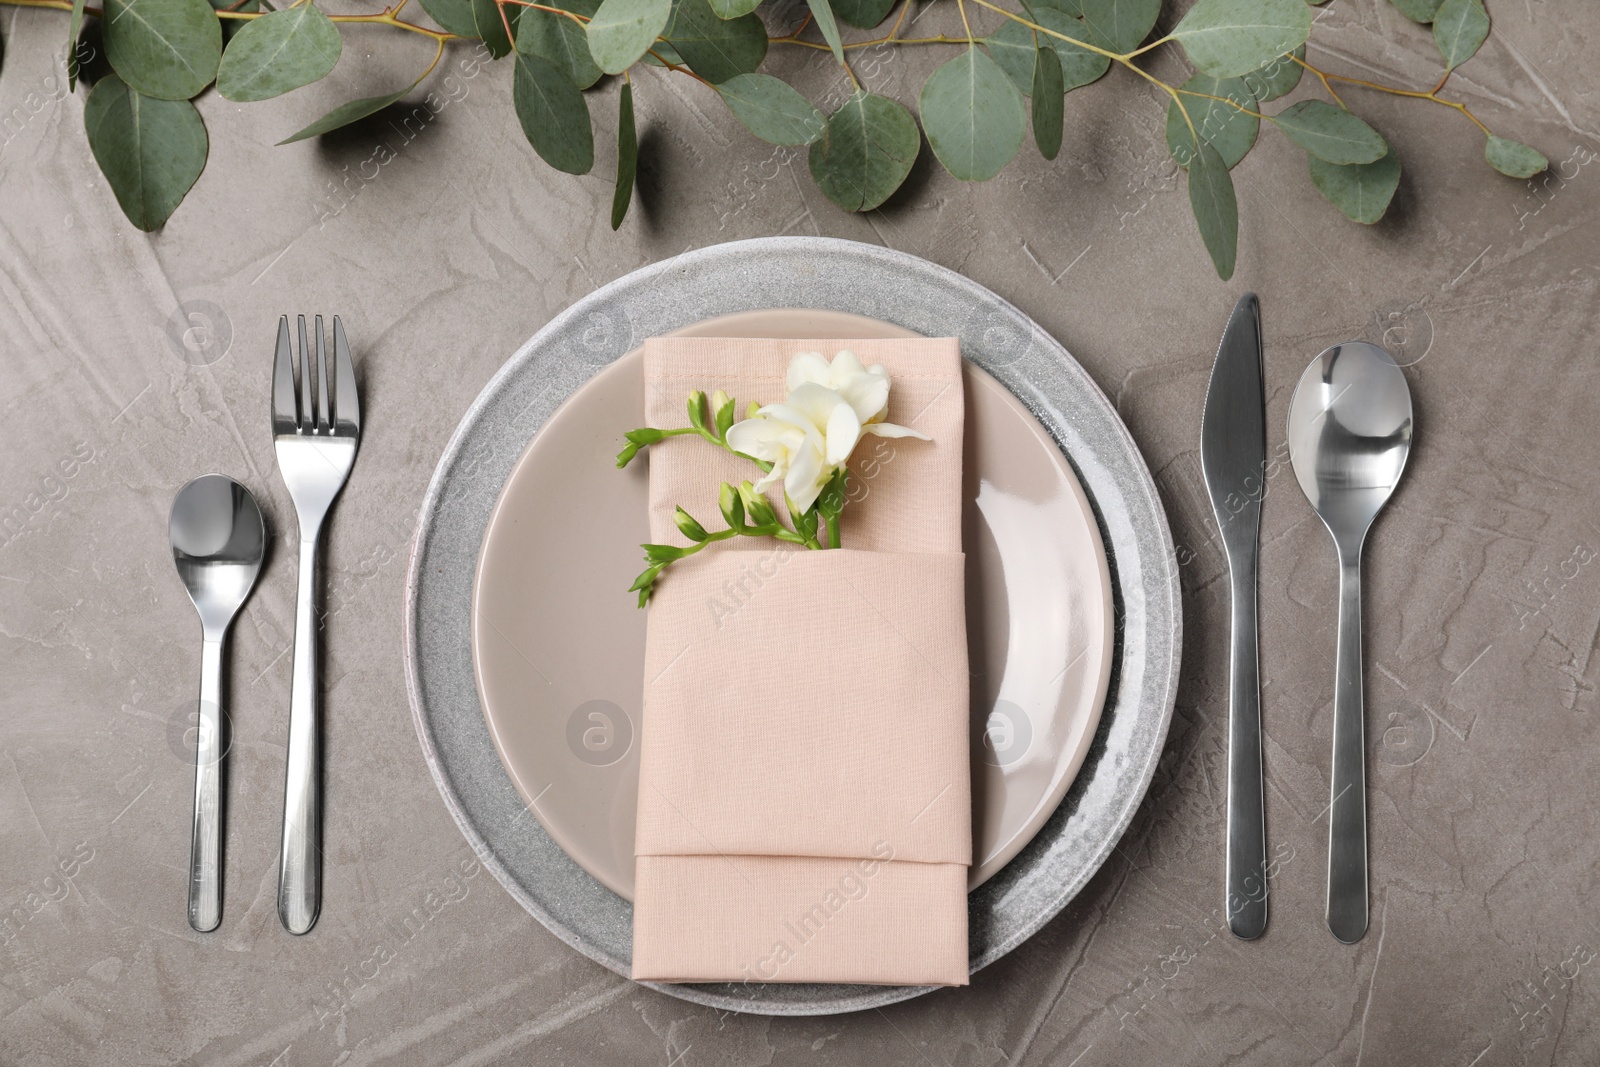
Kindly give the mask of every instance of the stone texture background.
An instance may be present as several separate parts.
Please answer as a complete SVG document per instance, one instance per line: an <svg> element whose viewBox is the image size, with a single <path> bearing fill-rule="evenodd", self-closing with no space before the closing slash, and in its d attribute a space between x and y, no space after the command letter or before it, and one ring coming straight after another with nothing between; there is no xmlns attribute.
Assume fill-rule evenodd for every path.
<svg viewBox="0 0 1600 1067"><path fill-rule="evenodd" d="M925 154L906 190L878 213L846 217L814 190L802 154L757 143L695 82L650 71L637 84L644 162L634 214L616 236L607 229L616 85L596 93L598 173L575 179L546 169L519 135L504 64L466 74L454 49L433 83L448 104L409 130L385 115L318 143L271 144L338 101L404 84L427 61L428 42L357 26L327 83L260 105L203 99L213 150L202 180L162 233L147 238L127 226L86 150L80 93L64 92L62 13L0 8L7 58L0 84L0 324L0 515L0 910L0 1062L8 1064L1055 1064L1588 1064L1600 1059L1600 857L1592 751L1600 702L1600 422L1594 412L1600 74L1593 61L1600 11L1589 3L1492 0L1495 35L1450 86L1493 126L1543 149L1556 170L1529 184L1490 173L1476 129L1446 108L1353 90L1348 101L1398 143L1406 175L1387 220L1367 230L1344 221L1309 185L1302 153L1269 131L1236 173L1243 218L1238 277L1214 278L1161 143L1163 101L1121 73L1069 98L1067 148L1053 166L1024 157L983 187L953 182ZM417 503L452 426L505 356L569 301L642 264L720 240L811 232L888 244L959 270L1002 293L1057 335L1117 402L1165 492L1183 567L1188 648L1169 750L1136 823L1088 891L1034 939L963 989L858 1016L791 1021L717 1014L638 988L565 949L477 869L430 781L409 721L399 659L402 577ZM1262 642L1271 843L1279 860L1270 933L1246 946L1220 932L1227 601L1196 449L1205 377L1232 299L1247 287L1263 296L1273 449L1300 369L1329 342L1381 339L1407 363L1418 406L1417 446L1403 491L1379 523L1369 557L1367 608L1373 923L1358 947L1337 945L1321 925L1336 575L1327 538L1279 462L1265 507ZM234 630L226 915L219 933L192 934L182 907L192 775L182 736L198 669L198 626L169 563L165 515L177 486L210 469L246 480L281 538L293 519L271 452L266 413L271 337L281 311L341 313L362 359L366 440L326 543L327 873L322 922L305 940L283 934L273 904L290 672L293 562L280 546ZM1317 25L1313 57L1332 69L1424 86L1437 68L1430 39L1377 0L1333 0ZM938 50L860 56L868 83L908 98ZM843 92L821 55L795 52L772 59L824 101ZM930 7L917 29L952 29L952 8Z"/></svg>

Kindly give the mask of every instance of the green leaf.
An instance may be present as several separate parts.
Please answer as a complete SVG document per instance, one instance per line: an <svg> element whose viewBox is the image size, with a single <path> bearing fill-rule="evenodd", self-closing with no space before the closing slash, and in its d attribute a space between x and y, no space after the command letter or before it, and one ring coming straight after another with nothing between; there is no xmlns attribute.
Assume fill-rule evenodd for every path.
<svg viewBox="0 0 1600 1067"><path fill-rule="evenodd" d="M629 208L636 176L638 146L630 82L624 82L620 94L619 106L617 175L612 204L611 225L613 232L619 228Z"/></svg>
<svg viewBox="0 0 1600 1067"><path fill-rule="evenodd" d="M518 23L516 49L523 54L539 55L555 64L581 89L589 88L603 75L589 51L588 37L584 25L569 17L549 11L529 8L523 10Z"/></svg>
<svg viewBox="0 0 1600 1067"><path fill-rule="evenodd" d="M1205 74L1196 74L1181 87L1181 91L1208 95L1183 95L1182 100L1190 119L1186 122L1176 100L1169 102L1165 134L1170 154L1180 166L1187 168L1194 154L1196 135L1211 144L1228 168L1234 167L1252 148L1258 135L1259 119L1214 97L1223 97L1253 111L1257 105L1242 78L1217 79Z"/></svg>
<svg viewBox="0 0 1600 1067"><path fill-rule="evenodd" d="M1490 27L1490 20L1482 0L1444 0L1435 14L1433 28L1435 41L1446 62L1447 69L1453 69L1474 55L1487 37Z"/></svg>
<svg viewBox="0 0 1600 1067"><path fill-rule="evenodd" d="M269 99L323 78L334 68L342 47L340 34L329 18L309 1L250 20L230 41L217 73L217 90L225 99L242 102Z"/></svg>
<svg viewBox="0 0 1600 1067"><path fill-rule="evenodd" d="M1105 74L1110 65L1110 59L1048 34L1040 34L1013 20L1006 20L999 30L983 41L991 55L1022 93L1031 93L1037 49L1047 43L1056 53L1062 69L1064 91L1070 91L1093 82ZM1087 24L1052 9L1038 8L1033 12L1033 21L1046 28L1101 47L1106 45Z"/></svg>
<svg viewBox="0 0 1600 1067"><path fill-rule="evenodd" d="M1308 155L1310 174L1314 185L1325 198L1353 221L1370 225L1380 220L1386 211L1398 186L1401 170L1398 158L1392 148L1381 160L1366 164L1336 165Z"/></svg>
<svg viewBox="0 0 1600 1067"><path fill-rule="evenodd" d="M1276 58L1262 67L1244 76L1245 87L1258 102L1269 102L1285 95L1298 85L1304 69L1294 58L1304 59L1306 46L1302 45L1291 53L1287 53Z"/></svg>
<svg viewBox="0 0 1600 1067"><path fill-rule="evenodd" d="M590 51L597 65L606 73L621 74L646 53L655 39L660 36L672 14L672 0L603 0L587 27Z"/></svg>
<svg viewBox="0 0 1600 1067"><path fill-rule="evenodd" d="M844 66L845 60L841 38L829 0L807 0L808 6L814 20L840 65Z"/></svg>
<svg viewBox="0 0 1600 1067"><path fill-rule="evenodd" d="M1548 169L1549 161L1545 156L1529 146L1491 133L1487 140L1485 156L1490 165L1502 174L1515 178L1527 179Z"/></svg>
<svg viewBox="0 0 1600 1067"><path fill-rule="evenodd" d="M737 119L759 138L776 145L797 146L809 144L821 137L828 121L805 97L779 78L759 73L738 75L715 87Z"/></svg>
<svg viewBox="0 0 1600 1067"><path fill-rule="evenodd" d="M113 73L98 81L85 103L84 120L90 148L127 218L142 231L154 231L168 219L205 167L209 140L199 114L190 102L147 97L132 89Z"/></svg>
<svg viewBox="0 0 1600 1067"><path fill-rule="evenodd" d="M754 12L760 4L760 0L710 0L710 5L713 11L719 18L732 19Z"/></svg>
<svg viewBox="0 0 1600 1067"><path fill-rule="evenodd" d="M1063 137L1063 99L1064 93L1060 62L1054 50L1045 46L1039 49L1035 64L1031 98L1031 115L1035 141L1043 158L1052 160L1059 154Z"/></svg>
<svg viewBox="0 0 1600 1067"><path fill-rule="evenodd" d="M102 30L107 60L124 82L143 96L169 100L188 100L203 90L216 76L222 49L221 23L207 0L105 0Z"/></svg>
<svg viewBox="0 0 1600 1067"><path fill-rule="evenodd" d="M70 91L75 90L79 68L78 41L82 27L85 4L85 0L73 0L69 23L68 49L66 59L66 65Z"/></svg>
<svg viewBox="0 0 1600 1067"><path fill-rule="evenodd" d="M708 428L707 395L701 390L693 390L688 395L686 405L688 418L692 427L703 432Z"/></svg>
<svg viewBox="0 0 1600 1067"><path fill-rule="evenodd" d="M1393 6L1408 18L1420 24L1426 24L1432 22L1443 0L1391 0Z"/></svg>
<svg viewBox="0 0 1600 1067"><path fill-rule="evenodd" d="M823 136L811 145L808 164L814 179L831 202L848 211L866 211L876 208L904 182L920 150L920 135L911 113L894 100L859 90L829 118Z"/></svg>
<svg viewBox="0 0 1600 1067"><path fill-rule="evenodd" d="M514 106L525 135L538 154L554 168L570 174L587 174L593 165L593 142L591 121L587 103L578 87L557 65L542 56L518 54L515 58L516 65L513 89Z"/></svg>
<svg viewBox="0 0 1600 1067"><path fill-rule="evenodd" d="M1336 165L1371 163L1381 158L1388 152L1388 145L1379 133L1362 120L1348 111L1318 100L1305 100L1292 105L1271 119L1288 138L1311 154Z"/></svg>
<svg viewBox="0 0 1600 1067"><path fill-rule="evenodd" d="M463 37L474 38L479 36L472 0L419 0L426 13L446 31Z"/></svg>
<svg viewBox="0 0 1600 1067"><path fill-rule="evenodd" d="M852 26L867 29L880 25L899 0L838 0L832 3L832 10L837 17Z"/></svg>
<svg viewBox="0 0 1600 1067"><path fill-rule="evenodd" d="M507 5L503 10L496 0L471 0L472 14L477 36L483 40L493 59L501 59L513 50L512 37L507 34L508 24L512 35L517 34L517 25L522 9L519 5Z"/></svg>
<svg viewBox="0 0 1600 1067"><path fill-rule="evenodd" d="M969 49L938 67L923 85L919 105L923 128L936 157L956 179L982 181L993 177L1018 153L1028 124L1020 92L994 60L974 46Z"/></svg>
<svg viewBox="0 0 1600 1067"><path fill-rule="evenodd" d="M400 101L416 86L413 85L394 93L354 100L335 108L316 121L277 143L281 146L322 135L371 115Z"/></svg>
<svg viewBox="0 0 1600 1067"><path fill-rule="evenodd" d="M1236 261L1238 217L1236 197L1227 166L1214 148L1203 140L1188 169L1188 189L1191 206L1201 235L1221 280L1231 279Z"/></svg>
<svg viewBox="0 0 1600 1067"><path fill-rule="evenodd" d="M707 0L675 0L671 17L662 35L671 43L692 70L714 84L754 71L765 56L768 45L768 35L759 15L749 14L733 19L721 19L712 10Z"/></svg>
<svg viewBox="0 0 1600 1067"><path fill-rule="evenodd" d="M1313 16L1303 0L1198 0L1172 32L1195 67L1202 72L1218 77L1239 77L1258 69L1280 55L1294 50L1307 41Z"/></svg>
<svg viewBox="0 0 1600 1067"><path fill-rule="evenodd" d="M1085 23L1093 28L1112 50L1119 53L1128 53L1138 47L1151 32L1160 13L1161 0L1079 0L1077 6Z"/></svg>

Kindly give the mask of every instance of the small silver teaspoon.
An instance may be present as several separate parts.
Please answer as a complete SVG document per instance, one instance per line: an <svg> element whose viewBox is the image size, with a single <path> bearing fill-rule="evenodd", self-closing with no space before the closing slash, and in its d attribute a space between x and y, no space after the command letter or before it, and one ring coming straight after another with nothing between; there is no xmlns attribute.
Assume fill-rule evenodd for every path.
<svg viewBox="0 0 1600 1067"><path fill-rule="evenodd" d="M195 479L179 490L168 523L176 568L201 618L203 637L194 809L188 905L189 922L196 931L207 932L220 924L224 729L222 702L222 667L224 642L229 625L255 583L265 554L266 534L261 514L250 492L230 477L212 474Z"/></svg>
<svg viewBox="0 0 1600 1067"><path fill-rule="evenodd" d="M1288 438L1292 464L1300 486L1332 536L1339 557L1340 577L1326 921L1335 938L1347 944L1360 940L1368 926L1368 899L1361 594L1361 557L1368 530L1400 480L1412 444L1413 404L1405 376L1387 351L1366 342L1349 342L1326 349L1302 374L1290 404Z"/></svg>

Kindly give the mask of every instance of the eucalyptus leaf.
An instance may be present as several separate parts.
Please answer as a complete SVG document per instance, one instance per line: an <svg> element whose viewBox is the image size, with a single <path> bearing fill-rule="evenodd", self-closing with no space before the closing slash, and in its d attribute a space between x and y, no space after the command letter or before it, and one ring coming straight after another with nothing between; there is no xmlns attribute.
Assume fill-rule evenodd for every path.
<svg viewBox="0 0 1600 1067"><path fill-rule="evenodd" d="M594 159L592 125L587 103L580 90L558 65L542 56L518 53L515 57L513 104L525 135L538 154L553 167L569 174L585 174L592 168Z"/></svg>
<svg viewBox="0 0 1600 1067"><path fill-rule="evenodd" d="M1063 101L1064 95L1060 62L1053 48L1039 48L1034 68L1034 78L1031 97L1031 116L1036 146L1045 160L1053 160L1058 154L1062 145L1064 117Z"/></svg>
<svg viewBox="0 0 1600 1067"><path fill-rule="evenodd" d="M124 82L143 96L169 100L186 100L200 93L216 76L222 49L221 24L208 0L105 0L102 33L108 62Z"/></svg>
<svg viewBox="0 0 1600 1067"><path fill-rule="evenodd" d="M367 117L400 101L416 86L413 85L394 93L358 99L339 106L277 144L281 146L322 135Z"/></svg>
<svg viewBox="0 0 1600 1067"><path fill-rule="evenodd" d="M1222 281L1231 278L1236 262L1238 218L1236 196L1228 169L1219 154L1208 142L1202 141L1188 168L1188 189L1191 207L1204 243Z"/></svg>
<svg viewBox="0 0 1600 1067"><path fill-rule="evenodd" d="M858 90L828 121L824 135L811 145L808 164L814 179L827 197L835 204L848 211L866 211L878 207L905 181L920 150L920 137L912 114L895 100Z"/></svg>
<svg viewBox="0 0 1600 1067"><path fill-rule="evenodd" d="M76 88L79 64L78 49L78 41L82 28L85 4L85 0L73 0L69 21L68 47L66 59L66 66L70 92Z"/></svg>
<svg viewBox="0 0 1600 1067"><path fill-rule="evenodd" d="M1391 0L1392 5L1408 18L1420 24L1426 24L1431 23L1443 0Z"/></svg>
<svg viewBox="0 0 1600 1067"><path fill-rule="evenodd" d="M721 19L712 10L707 0L674 0L671 17L662 35L677 51L692 70L714 84L754 71L765 56L768 45L768 35L759 15L748 14L735 19Z"/></svg>
<svg viewBox="0 0 1600 1067"><path fill-rule="evenodd" d="M1076 6L1085 23L1094 29L1114 52L1129 53L1141 44L1153 29L1161 10L1161 0L1079 0Z"/></svg>
<svg viewBox="0 0 1600 1067"><path fill-rule="evenodd" d="M1305 70L1295 58L1304 59L1306 46L1302 45L1293 52L1279 56L1262 67L1243 76L1246 88L1258 102L1269 102L1285 95L1297 86Z"/></svg>
<svg viewBox="0 0 1600 1067"><path fill-rule="evenodd" d="M588 36L583 25L574 19L551 11L530 8L524 10L518 21L516 47L521 53L541 56L559 66L579 89L586 89L596 83L602 74L589 51Z"/></svg>
<svg viewBox="0 0 1600 1067"><path fill-rule="evenodd" d="M1487 37L1490 27L1490 20L1482 0L1443 0L1435 14L1433 25L1434 39L1449 69L1453 69L1474 55Z"/></svg>
<svg viewBox="0 0 1600 1067"><path fill-rule="evenodd" d="M994 177L1018 152L1026 131L1027 117L1019 90L989 55L973 46L937 68L924 84L919 103L922 125L934 154L951 174L960 180L981 181Z"/></svg>
<svg viewBox="0 0 1600 1067"><path fill-rule="evenodd" d="M1188 115L1187 123L1176 99L1169 103L1166 125L1166 139L1170 154L1180 166L1187 168L1194 154L1196 136L1210 143L1229 169L1238 164L1255 144L1259 128L1258 117L1215 97L1226 98L1251 111L1257 108L1243 78L1217 79L1205 74L1195 74L1181 88L1182 100Z"/></svg>
<svg viewBox="0 0 1600 1067"><path fill-rule="evenodd" d="M712 10L719 18L732 19L755 11L760 4L760 0L711 0L710 5Z"/></svg>
<svg viewBox="0 0 1600 1067"><path fill-rule="evenodd" d="M217 72L217 90L225 98L239 102L269 99L323 78L335 67L342 47L341 36L329 17L309 2L260 16L246 24L230 41Z"/></svg>
<svg viewBox="0 0 1600 1067"><path fill-rule="evenodd" d="M426 13L446 31L463 37L474 38L479 37L472 0L419 0Z"/></svg>
<svg viewBox="0 0 1600 1067"><path fill-rule="evenodd" d="M1490 165L1502 174L1515 178L1531 178L1547 169L1550 163L1545 156L1529 146L1513 140L1490 134L1487 140L1485 156Z"/></svg>
<svg viewBox="0 0 1600 1067"><path fill-rule="evenodd" d="M1047 33L1037 33L1029 27L1014 20L1006 20L998 30L983 41L990 54L1022 93L1031 93L1034 75L1034 64L1038 48L1047 44L1055 51L1062 70L1064 92L1093 82L1105 74L1110 65L1110 59ZM1035 8L1031 20L1048 29L1097 46L1106 47L1091 27L1081 21L1049 8Z"/></svg>
<svg viewBox="0 0 1600 1067"><path fill-rule="evenodd" d="M498 60L511 53L520 13L523 9L520 5L508 4L503 7L494 0L471 0L472 14L477 36L483 40L493 58Z"/></svg>
<svg viewBox="0 0 1600 1067"><path fill-rule="evenodd" d="M638 146L632 97L631 83L625 81L622 85L619 100L618 145L617 174L611 213L611 227L614 231L619 228L626 215L630 205L636 176Z"/></svg>
<svg viewBox="0 0 1600 1067"><path fill-rule="evenodd" d="M641 58L664 29L672 13L672 0L603 0L587 27L591 55L602 71L612 74L621 74Z"/></svg>
<svg viewBox="0 0 1600 1067"><path fill-rule="evenodd" d="M880 25L899 0L833 0L831 7L837 17L850 25L860 28L868 29Z"/></svg>
<svg viewBox="0 0 1600 1067"><path fill-rule="evenodd" d="M1388 145L1380 134L1369 125L1349 111L1318 100L1305 100L1292 105L1270 119L1288 138L1311 154L1336 165L1371 163L1381 158L1388 152Z"/></svg>
<svg viewBox="0 0 1600 1067"><path fill-rule="evenodd" d="M784 81L769 75L752 73L737 76L717 85L718 91L737 119L759 138L775 145L796 146L811 144L824 134L828 121L806 98Z"/></svg>
<svg viewBox="0 0 1600 1067"><path fill-rule="evenodd" d="M1383 218L1397 188L1401 174L1401 165L1392 147L1383 158L1371 163L1346 165L1336 165L1308 155L1310 175L1315 186L1326 199L1353 221L1370 225Z"/></svg>
<svg viewBox="0 0 1600 1067"><path fill-rule="evenodd" d="M1240 77L1260 68L1275 58L1304 44L1309 35L1313 15L1303 0L1198 0L1173 30L1171 36L1179 42L1192 63L1200 71L1218 77Z"/></svg>
<svg viewBox="0 0 1600 1067"><path fill-rule="evenodd" d="M102 78L89 94L84 111L85 128L91 151L126 216L139 230L155 230L167 220L204 169L209 143L202 120L191 102L145 97L113 74Z"/></svg>
<svg viewBox="0 0 1600 1067"><path fill-rule="evenodd" d="M845 62L841 37L829 0L806 0L814 21L823 35L838 62L843 66Z"/></svg>

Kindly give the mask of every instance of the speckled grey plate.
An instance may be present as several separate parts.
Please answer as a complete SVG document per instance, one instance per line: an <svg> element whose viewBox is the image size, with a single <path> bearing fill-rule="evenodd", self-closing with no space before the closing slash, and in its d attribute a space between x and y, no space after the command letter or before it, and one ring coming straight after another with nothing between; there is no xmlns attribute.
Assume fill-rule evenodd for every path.
<svg viewBox="0 0 1600 1067"><path fill-rule="evenodd" d="M1181 610L1172 541L1149 471L1107 398L1064 349L1012 305L960 275L909 255L855 242L816 238L777 238L712 246L637 271L600 289L558 316L517 352L483 390L447 446L422 506L408 577L405 632L407 683L419 739L442 795L469 842L515 899L567 944L626 977L631 955L631 906L574 863L531 817L501 765L478 701L470 640L473 583L483 535L502 486L533 433L565 398L605 365L652 337L716 315L768 307L823 307L897 323L926 336L959 336L964 355L1012 389L1056 439L1076 471L1097 515L1113 575L1117 638L1107 703L1087 758L1062 803L1026 849L969 897L971 968L975 973L1028 938L1068 903L1107 858L1141 802L1161 752L1173 705L1181 644ZM916 996L925 988L789 984L653 985L671 995L719 1008L785 1015L817 1015L863 1010Z"/></svg>

